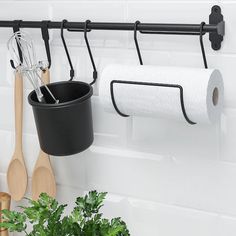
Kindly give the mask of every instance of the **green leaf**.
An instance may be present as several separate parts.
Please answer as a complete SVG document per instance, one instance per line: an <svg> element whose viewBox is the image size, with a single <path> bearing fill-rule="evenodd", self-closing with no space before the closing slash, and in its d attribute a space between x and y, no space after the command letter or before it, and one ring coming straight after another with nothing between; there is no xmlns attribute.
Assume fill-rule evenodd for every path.
<svg viewBox="0 0 236 236"><path fill-rule="evenodd" d="M126 225L120 218L115 218L110 221L102 217L102 214L99 212L102 206L107 193L99 193L96 191L91 191L83 197L78 197L76 200L76 206L70 215L63 217L64 211L67 205L61 205L54 199L44 193L40 195L39 199L35 201L28 199L29 206L25 207L21 206L22 212L3 210L2 213L2 219L3 221L0 226L9 229L10 232L24 232L28 236L101 236L128 236L130 235ZM28 221L31 224L32 232L26 233Z"/></svg>
<svg viewBox="0 0 236 236"><path fill-rule="evenodd" d="M26 216L23 214L15 211L3 210L1 212L2 217L1 221L4 221L0 223L0 229L1 227L9 229L10 232L23 232L26 228L27 227L25 221L26 223Z"/></svg>

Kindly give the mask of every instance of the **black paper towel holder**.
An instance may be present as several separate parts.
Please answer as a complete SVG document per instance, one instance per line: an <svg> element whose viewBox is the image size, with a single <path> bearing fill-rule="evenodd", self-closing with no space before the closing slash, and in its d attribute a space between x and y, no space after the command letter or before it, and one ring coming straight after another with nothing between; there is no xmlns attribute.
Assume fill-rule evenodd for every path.
<svg viewBox="0 0 236 236"><path fill-rule="evenodd" d="M159 30L158 31L152 30L138 30L138 27L141 21L136 21L134 24L134 40L140 65L143 65L143 61L140 50L137 38L137 31L143 34L169 34L174 35L172 34L179 35L199 35L200 47L205 69L209 68L208 67L205 51L203 40L203 35L205 35L204 27L206 24L205 22L201 22L199 26L199 32L187 31L168 31L168 27L166 26L167 29ZM186 112L184 101L184 90L182 86L178 84L154 83L135 81L113 80L110 83L110 91L112 103L114 108L119 115L123 117L128 117L130 116L121 112L117 105L115 100L114 89L114 84L127 84L132 85L155 86L172 88L176 88L180 90L180 102L183 115L187 123L193 125L197 122L193 122L188 116ZM223 37L225 33L225 23L223 19L223 15L221 13L221 8L216 5L211 8L211 13L209 16L209 22L212 24L217 24L218 28L217 27L217 32L209 32L209 40L211 41L211 45L214 50L219 50L221 47L221 42L223 41ZM213 103L215 106L215 101L213 95Z"/></svg>
<svg viewBox="0 0 236 236"><path fill-rule="evenodd" d="M179 89L180 93L180 102L183 115L185 119L188 123L192 125L196 124L195 122L191 121L187 115L184 103L184 90L182 86L178 84L174 84L156 83L145 82L133 81L128 81L116 80L112 80L110 84L111 99L114 107L116 111L120 116L125 117L129 117L129 115L127 115L121 112L118 107L115 101L114 92L114 84L126 84L133 85L150 86L154 86L170 88L174 88Z"/></svg>
<svg viewBox="0 0 236 236"><path fill-rule="evenodd" d="M127 115L120 111L116 103L114 93L114 84L124 84L135 85L152 86L156 86L170 88L174 88L179 89L180 93L180 102L183 115L187 123L188 123L195 126L196 122L191 121L187 114L185 107L184 100L184 90L182 86L178 84L155 83L146 82L134 81L114 80L113 79L110 83L110 91L112 103L114 108L119 115L123 117L129 117L129 115ZM203 38L204 33L203 32L203 28L205 24L205 22L201 22L200 27L199 39L200 43L201 51L205 69L207 69L208 68L206 56L204 47ZM134 25L134 39L138 57L140 65L143 65L143 61L140 50L137 38L137 27L140 22L136 21ZM152 34L157 32L144 32L147 34L152 33ZM214 99L213 101L213 102L215 106ZM140 32L144 33L143 31Z"/></svg>

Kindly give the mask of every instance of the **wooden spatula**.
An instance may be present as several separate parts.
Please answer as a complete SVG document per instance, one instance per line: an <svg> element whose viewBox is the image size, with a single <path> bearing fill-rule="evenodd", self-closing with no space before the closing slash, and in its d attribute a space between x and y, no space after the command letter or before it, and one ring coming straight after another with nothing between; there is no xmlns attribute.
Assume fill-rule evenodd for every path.
<svg viewBox="0 0 236 236"><path fill-rule="evenodd" d="M15 150L11 161L8 168L7 175L7 179L9 191L13 199L17 201L21 200L23 198L27 188L27 181L28 183L27 173L24 160L22 149L22 128L23 106L23 79L20 73L16 69L15 74Z"/></svg>
<svg viewBox="0 0 236 236"><path fill-rule="evenodd" d="M47 193L50 196L55 197L56 193L56 184L54 174L50 163L49 156L49 155L40 150L40 152L37 161L35 165L33 174L32 179L32 199L37 200L40 194L43 192ZM42 73L42 78L45 84L48 84L50 81L50 76L49 71L48 69L43 72Z"/></svg>

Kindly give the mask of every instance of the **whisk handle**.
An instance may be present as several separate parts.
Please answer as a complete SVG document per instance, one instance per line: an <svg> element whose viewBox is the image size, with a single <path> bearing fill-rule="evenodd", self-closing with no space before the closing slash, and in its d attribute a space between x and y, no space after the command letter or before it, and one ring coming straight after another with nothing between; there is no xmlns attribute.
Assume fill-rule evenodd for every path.
<svg viewBox="0 0 236 236"><path fill-rule="evenodd" d="M49 84L50 82L50 73L48 68L46 68L43 72L42 70L42 74L41 74L43 82L46 84Z"/></svg>

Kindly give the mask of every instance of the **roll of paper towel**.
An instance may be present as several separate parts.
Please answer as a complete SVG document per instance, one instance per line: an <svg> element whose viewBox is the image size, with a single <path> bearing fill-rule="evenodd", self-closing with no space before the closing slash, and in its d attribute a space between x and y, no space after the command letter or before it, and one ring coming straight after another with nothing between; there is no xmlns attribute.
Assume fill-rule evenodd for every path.
<svg viewBox="0 0 236 236"><path fill-rule="evenodd" d="M224 94L223 82L221 74L218 70L214 69L185 68L177 67L143 66L117 65L110 65L104 69L100 80L99 89L99 95L105 111L112 112L116 112L113 105L111 97L111 82L115 81L136 82L153 83L153 85L142 85L122 83L113 83L114 99L118 109L121 113L132 116L145 116L171 118L182 121L186 121L181 107L180 90L178 87L165 87L165 85L177 85L183 87L183 97L184 105L187 117L194 123L212 123L219 120L223 105L223 92ZM160 84L164 86L154 86L154 84Z"/></svg>

